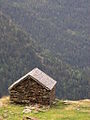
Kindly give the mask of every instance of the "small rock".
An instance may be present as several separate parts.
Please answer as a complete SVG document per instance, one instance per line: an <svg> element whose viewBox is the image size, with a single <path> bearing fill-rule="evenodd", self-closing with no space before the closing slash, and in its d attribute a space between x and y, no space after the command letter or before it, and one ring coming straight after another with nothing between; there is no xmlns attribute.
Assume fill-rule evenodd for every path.
<svg viewBox="0 0 90 120"><path fill-rule="evenodd" d="M54 101L53 104L54 105L58 102L56 101Z"/></svg>
<svg viewBox="0 0 90 120"><path fill-rule="evenodd" d="M38 112L45 112L47 110L39 109L38 108Z"/></svg>
<svg viewBox="0 0 90 120"><path fill-rule="evenodd" d="M81 109L77 108L78 111Z"/></svg>
<svg viewBox="0 0 90 120"><path fill-rule="evenodd" d="M23 113L31 113L33 111L30 109L25 109L24 108Z"/></svg>
<svg viewBox="0 0 90 120"><path fill-rule="evenodd" d="M35 110L35 107L31 107L31 110Z"/></svg>
<svg viewBox="0 0 90 120"><path fill-rule="evenodd" d="M8 113L8 110L4 110L4 113Z"/></svg>
<svg viewBox="0 0 90 120"><path fill-rule="evenodd" d="M32 112L36 114L39 112L36 110L34 111Z"/></svg>
<svg viewBox="0 0 90 120"><path fill-rule="evenodd" d="M6 114L5 112L3 115L3 118L7 118L8 116L7 112Z"/></svg>

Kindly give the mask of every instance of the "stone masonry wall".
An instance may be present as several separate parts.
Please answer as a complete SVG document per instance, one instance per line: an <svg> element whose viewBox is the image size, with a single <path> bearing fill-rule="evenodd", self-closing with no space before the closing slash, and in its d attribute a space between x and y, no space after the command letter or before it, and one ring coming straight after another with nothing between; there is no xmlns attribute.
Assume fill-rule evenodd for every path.
<svg viewBox="0 0 90 120"><path fill-rule="evenodd" d="M55 90L56 86L53 86L55 87L51 90L50 95L50 103L52 104L55 99Z"/></svg>
<svg viewBox="0 0 90 120"><path fill-rule="evenodd" d="M51 95L50 91L45 88L32 79L31 78L27 78L27 79L22 81L17 85L10 91L10 100L15 102L18 103L37 103L45 105L49 105L51 101L50 100L54 92L53 91L55 90L53 90Z"/></svg>

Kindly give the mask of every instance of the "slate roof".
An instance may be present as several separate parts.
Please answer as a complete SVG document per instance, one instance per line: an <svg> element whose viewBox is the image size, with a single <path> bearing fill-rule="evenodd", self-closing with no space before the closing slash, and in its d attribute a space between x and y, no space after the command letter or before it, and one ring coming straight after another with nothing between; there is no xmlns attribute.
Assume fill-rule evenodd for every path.
<svg viewBox="0 0 90 120"><path fill-rule="evenodd" d="M57 82L49 76L39 69L38 68L34 68L31 72L27 73L26 75L22 77L10 86L9 89L10 90L20 82L24 80L25 79L30 76L30 77L43 86L47 89L50 90L52 90L53 86L54 87Z"/></svg>

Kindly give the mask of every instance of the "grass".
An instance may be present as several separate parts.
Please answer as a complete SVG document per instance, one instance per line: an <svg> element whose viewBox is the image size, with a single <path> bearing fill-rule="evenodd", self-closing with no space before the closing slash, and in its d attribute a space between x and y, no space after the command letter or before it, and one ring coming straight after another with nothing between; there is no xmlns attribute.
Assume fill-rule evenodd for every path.
<svg viewBox="0 0 90 120"><path fill-rule="evenodd" d="M66 101L58 100L58 102L54 105L50 107L52 108L45 110L47 111L42 111L37 113L36 114L33 110L32 113L27 113L29 114L23 113L23 111L25 107L26 106L22 105L10 104L9 99L9 97L5 97L1 99L0 100L0 115L3 120L23 120L23 117L28 116L32 116L39 119L40 120L90 120L90 100L86 100L74 101Z"/></svg>

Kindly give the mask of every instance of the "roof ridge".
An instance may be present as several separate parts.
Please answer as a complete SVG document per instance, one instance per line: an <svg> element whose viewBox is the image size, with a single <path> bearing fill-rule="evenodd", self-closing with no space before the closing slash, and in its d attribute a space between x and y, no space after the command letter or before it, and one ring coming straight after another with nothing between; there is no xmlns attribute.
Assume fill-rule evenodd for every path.
<svg viewBox="0 0 90 120"><path fill-rule="evenodd" d="M33 70L29 72L18 80L11 85L8 89L10 90L16 85L20 82L24 80L25 78L29 76L37 82L44 86L46 88L50 90L54 87L57 82L52 78L48 75L39 69L38 68L34 68Z"/></svg>

